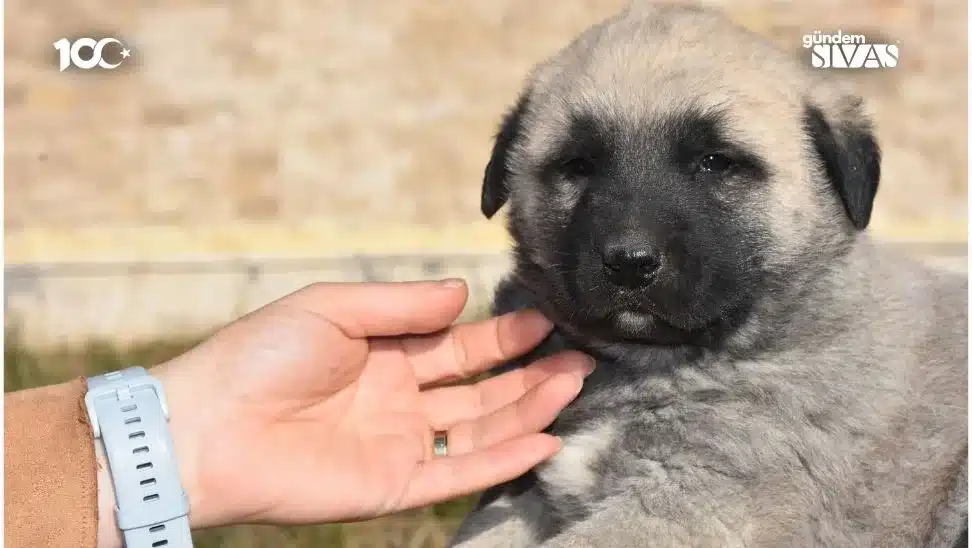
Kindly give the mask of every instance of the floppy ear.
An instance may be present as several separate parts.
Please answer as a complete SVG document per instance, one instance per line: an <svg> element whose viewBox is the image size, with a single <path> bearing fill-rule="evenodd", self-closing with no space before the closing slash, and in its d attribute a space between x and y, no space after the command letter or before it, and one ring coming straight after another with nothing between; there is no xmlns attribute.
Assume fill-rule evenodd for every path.
<svg viewBox="0 0 972 548"><path fill-rule="evenodd" d="M847 214L856 229L863 230L869 223L881 173L881 152L870 123L856 111L861 101L856 99L845 120L838 120L831 126L820 108L808 103L805 108L805 125L816 150L823 162L828 177L841 199Z"/></svg>
<svg viewBox="0 0 972 548"><path fill-rule="evenodd" d="M526 109L528 93L524 92L519 98L516 103L504 116L499 131L496 135L491 157L485 169L481 198L481 211L487 219L492 218L499 209L506 203L509 193L508 181L509 177L508 157L513 144L521 132L524 113Z"/></svg>

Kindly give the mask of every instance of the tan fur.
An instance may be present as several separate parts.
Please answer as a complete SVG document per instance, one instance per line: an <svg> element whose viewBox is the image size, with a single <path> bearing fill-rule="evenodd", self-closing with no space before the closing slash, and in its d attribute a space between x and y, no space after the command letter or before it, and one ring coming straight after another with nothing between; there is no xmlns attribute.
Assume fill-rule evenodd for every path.
<svg viewBox="0 0 972 548"><path fill-rule="evenodd" d="M607 117L622 118L635 125L639 119L653 118L675 105L695 104L707 109L728 107L738 131L736 138L771 159L778 180L762 209L772 223L773 233L783 242L775 256L787 263L789 250L798 248L808 233L791 220L796 210L803 214L820 210L820 223L832 223L840 211L829 212L818 206L819 197L805 181L803 167L814 159L809 143L800 143L790 138L802 115L802 101L805 97L821 107L831 122L870 123L862 99L817 71L800 65L763 38L730 22L720 13L682 4L636 2L630 8L595 26L533 71L526 84L535 100L527 114L528 131L512 158L512 166L530 167L550 153L551 136L565 132L570 111L580 108ZM512 184L513 192L530 193L534 186ZM527 201L541 199L527 195L520 198Z"/></svg>
<svg viewBox="0 0 972 548"><path fill-rule="evenodd" d="M639 378L638 389L614 385L587 409L583 395L578 401L580 431L561 456L537 470L544 494L528 491L475 511L460 533L458 547L531 546L553 505L568 524L542 546L833 546L949 548L968 515L964 487L967 476L967 278L933 271L883 249L849 221L804 124L807 104L816 105L836 133L870 129L871 122L863 99L713 11L637 0L627 10L593 27L535 69L525 84L530 101L522 114L522 132L508 155L510 199L523 250L538 268L559 269L554 242L578 198L577 191L538 184L536 173L570 129L571 115L579 111L627 130L648 124L690 104L706 110L727 110L731 138L757 153L770 167L769 181L753 200L741 200L731 185L719 190L736 215L769 234L763 269L786 278L758 303L726 345L689 367ZM632 361L668 356L659 350L618 346L617 353ZM694 424L695 431L664 430L668 420L677 425ZM590 382L610 375L610 365L598 368ZM625 456L619 447L637 447ZM513 530L518 540L504 540Z"/></svg>

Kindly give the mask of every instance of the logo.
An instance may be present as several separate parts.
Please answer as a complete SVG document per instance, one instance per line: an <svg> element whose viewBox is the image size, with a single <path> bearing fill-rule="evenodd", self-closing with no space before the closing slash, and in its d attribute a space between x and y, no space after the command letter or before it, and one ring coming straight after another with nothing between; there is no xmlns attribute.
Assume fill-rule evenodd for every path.
<svg viewBox="0 0 972 548"><path fill-rule="evenodd" d="M899 49L897 44L885 44L869 43L863 34L846 34L839 30L832 34L825 34L818 31L803 36L802 43L803 47L810 50L810 57L812 68L846 68L850 69L873 68L893 68L897 66L899 57Z"/></svg>
<svg viewBox="0 0 972 548"><path fill-rule="evenodd" d="M131 50L118 39L111 37L106 37L99 40L87 37L83 37L72 41L67 38L61 38L52 45L58 53L59 59L59 69L61 73L71 67L86 70L98 68L108 70L115 69L131 56Z"/></svg>

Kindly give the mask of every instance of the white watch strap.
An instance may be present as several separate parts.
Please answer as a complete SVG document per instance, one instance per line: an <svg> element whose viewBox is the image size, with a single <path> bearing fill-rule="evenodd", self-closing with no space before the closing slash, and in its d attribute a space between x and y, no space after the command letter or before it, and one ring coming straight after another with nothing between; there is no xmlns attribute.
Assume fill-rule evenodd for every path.
<svg viewBox="0 0 972 548"><path fill-rule="evenodd" d="M188 517L188 500L182 487L168 426L168 410L161 384L141 367L133 367L89 378L85 402L95 438L103 441L115 493L117 522L124 535L126 548L189 548L193 546Z"/></svg>

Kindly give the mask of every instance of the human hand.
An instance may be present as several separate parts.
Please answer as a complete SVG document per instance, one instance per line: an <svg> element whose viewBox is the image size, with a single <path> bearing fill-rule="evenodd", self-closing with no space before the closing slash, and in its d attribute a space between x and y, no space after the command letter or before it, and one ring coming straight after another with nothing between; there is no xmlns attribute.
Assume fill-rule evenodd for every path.
<svg viewBox="0 0 972 548"><path fill-rule="evenodd" d="M525 353L547 336L551 326L537 311L523 311L480 322L450 327L464 308L468 289L460 280L387 284L315 284L272 303L231 324L194 349L150 371L163 384L170 407L170 425L183 484L190 499L190 520L194 529L237 523L299 524L365 519L454 498L515 478L556 453L560 441L541 432L578 393L594 362L580 353L564 353L472 385L426 389L428 384L467 377ZM449 456L432 457L434 430L449 430Z"/></svg>

